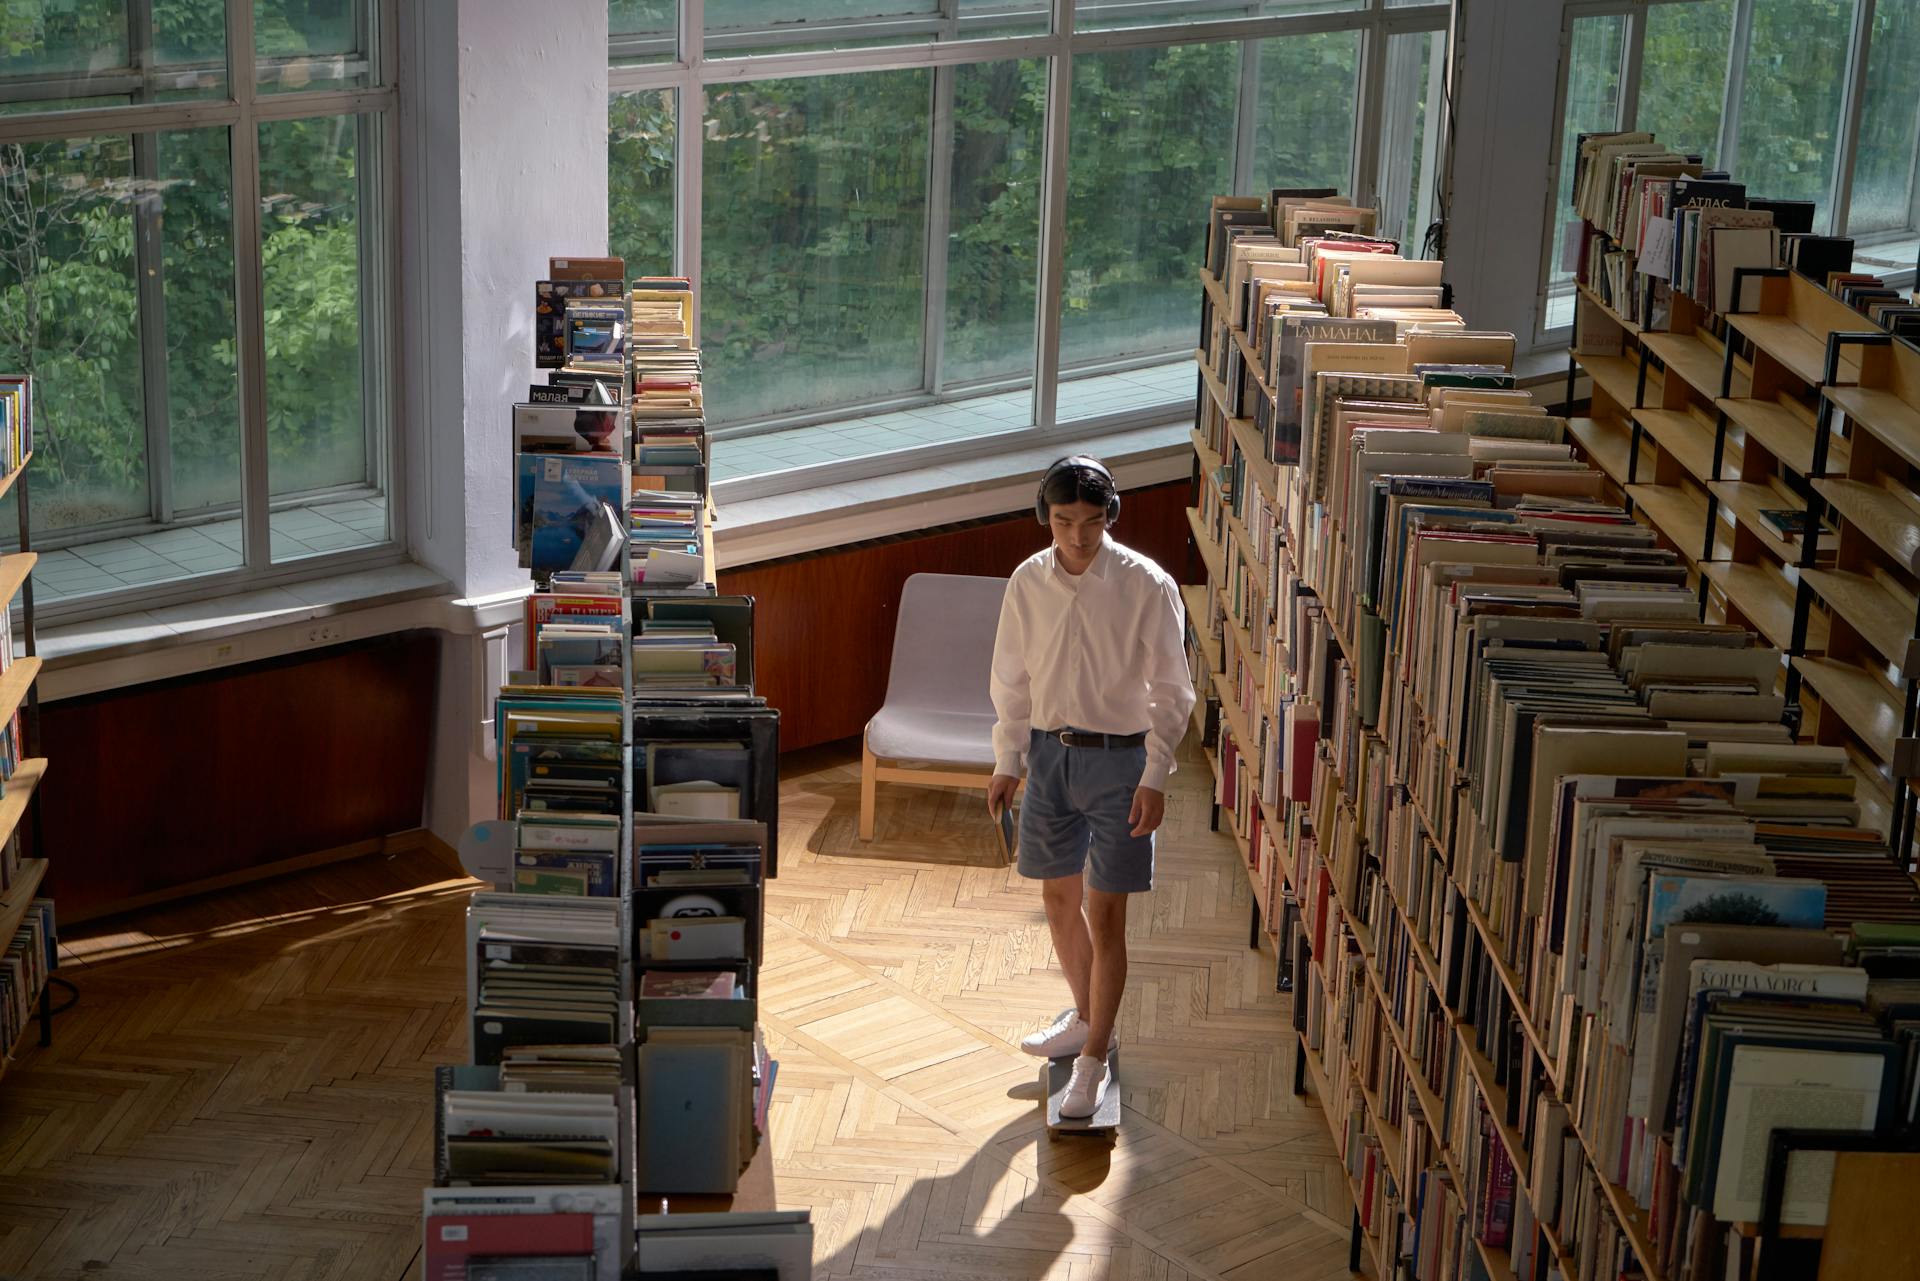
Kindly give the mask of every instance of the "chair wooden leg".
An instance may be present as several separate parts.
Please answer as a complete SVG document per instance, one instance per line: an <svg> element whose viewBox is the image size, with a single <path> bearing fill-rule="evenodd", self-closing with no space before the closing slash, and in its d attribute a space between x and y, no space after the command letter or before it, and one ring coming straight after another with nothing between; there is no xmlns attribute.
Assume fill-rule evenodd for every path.
<svg viewBox="0 0 1920 1281"><path fill-rule="evenodd" d="M863 751L860 798L859 838L863 841L872 841L874 833L877 759L863 738Z"/></svg>

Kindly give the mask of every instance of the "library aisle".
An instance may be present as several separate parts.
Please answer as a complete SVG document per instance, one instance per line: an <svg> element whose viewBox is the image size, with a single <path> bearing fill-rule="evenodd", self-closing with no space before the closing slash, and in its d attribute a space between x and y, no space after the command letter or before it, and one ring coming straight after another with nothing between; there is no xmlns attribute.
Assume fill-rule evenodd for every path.
<svg viewBox="0 0 1920 1281"><path fill-rule="evenodd" d="M779 1202L813 1210L818 1276L876 1279L955 1274L1118 1281L1346 1277L1348 1208L1326 1123L1312 1102L1291 1097L1292 1039L1270 956L1246 951L1247 883L1227 835L1207 832L1209 774L1195 756L1174 776L1155 893L1136 899L1130 924L1133 965L1120 1022L1128 1049L1127 1116L1118 1145L1045 1140L1034 1065L1013 1042L1063 1001L1037 894L1002 869L966 840L977 795L895 789L870 853L852 855L858 759L844 748L792 755L783 765L781 876L771 884L762 1024L780 1066L771 1129ZM418 1276L419 1188L432 1175L432 1115L418 1105L436 1064L460 1058L465 1042L463 913L471 887L422 851L300 874L65 938L62 963L84 971L88 998L65 1019L55 1045L19 1065L0 1142L0 1276L403 1278ZM888 826L956 834L912 864L889 860Z"/></svg>

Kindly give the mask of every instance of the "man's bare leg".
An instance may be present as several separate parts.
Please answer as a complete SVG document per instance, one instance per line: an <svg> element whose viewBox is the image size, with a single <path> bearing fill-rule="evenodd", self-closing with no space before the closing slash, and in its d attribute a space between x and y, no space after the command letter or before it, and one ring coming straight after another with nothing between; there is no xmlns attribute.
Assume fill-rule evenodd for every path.
<svg viewBox="0 0 1920 1281"><path fill-rule="evenodd" d="M1086 895L1085 916L1091 942L1091 952L1089 1004L1084 1008L1089 1027L1086 1053L1104 1059L1113 1034L1128 970L1125 932L1128 895L1098 890L1089 886Z"/></svg>
<svg viewBox="0 0 1920 1281"><path fill-rule="evenodd" d="M1083 875L1074 875L1047 879L1042 882L1044 905L1057 958L1067 978L1078 1014L1084 1020L1091 1018L1091 973L1095 952L1088 921L1082 910L1084 888Z"/></svg>

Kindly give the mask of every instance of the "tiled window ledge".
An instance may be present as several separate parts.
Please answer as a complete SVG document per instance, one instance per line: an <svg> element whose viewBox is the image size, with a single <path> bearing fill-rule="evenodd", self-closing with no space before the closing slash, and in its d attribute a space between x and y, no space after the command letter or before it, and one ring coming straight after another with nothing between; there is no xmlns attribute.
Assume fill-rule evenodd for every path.
<svg viewBox="0 0 1920 1281"><path fill-rule="evenodd" d="M524 589L480 600L458 600L442 577L419 565L402 564L42 629L37 636L37 650L46 665L38 682L42 701L54 701L417 628L471 633L519 619Z"/></svg>
<svg viewBox="0 0 1920 1281"><path fill-rule="evenodd" d="M1050 463L1067 454L1090 451L1107 463L1123 490L1187 478L1191 469L1190 425L1178 423L1105 434L1089 440L1065 435L993 456L937 464L893 474L738 502L719 502L715 528L716 561L722 570L907 532L1030 509L1038 480Z"/></svg>

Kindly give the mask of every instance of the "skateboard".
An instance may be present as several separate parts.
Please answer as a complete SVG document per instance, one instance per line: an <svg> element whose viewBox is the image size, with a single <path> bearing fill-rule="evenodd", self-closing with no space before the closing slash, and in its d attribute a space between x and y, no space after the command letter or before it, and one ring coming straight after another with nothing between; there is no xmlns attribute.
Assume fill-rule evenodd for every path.
<svg viewBox="0 0 1920 1281"><path fill-rule="evenodd" d="M1082 1118L1062 1117L1060 1107L1073 1067L1073 1056L1047 1060L1040 1072L1040 1083L1045 1096L1048 1129L1050 1137L1071 1136L1113 1137L1117 1133L1122 1109L1118 1065L1118 1050L1116 1046L1107 1055L1108 1083L1098 1109L1093 1116Z"/></svg>

